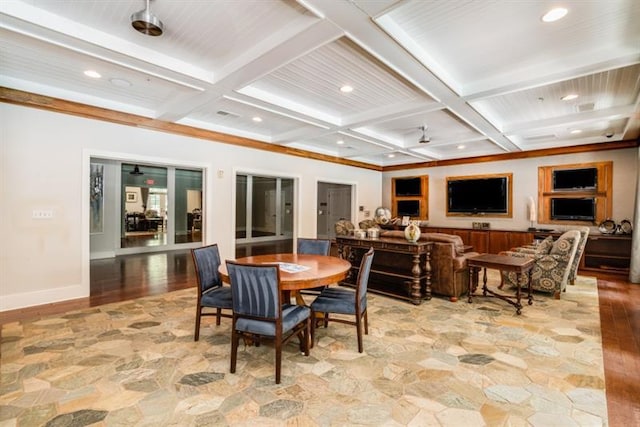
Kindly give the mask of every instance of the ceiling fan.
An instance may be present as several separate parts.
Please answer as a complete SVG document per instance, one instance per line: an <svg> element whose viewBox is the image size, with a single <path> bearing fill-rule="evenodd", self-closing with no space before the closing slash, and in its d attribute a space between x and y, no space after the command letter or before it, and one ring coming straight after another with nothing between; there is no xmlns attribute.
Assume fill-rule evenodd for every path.
<svg viewBox="0 0 640 427"><path fill-rule="evenodd" d="M430 137L427 136L426 133L428 126L424 125L419 128L421 131L422 129L422 135L418 141L418 143L423 144L429 143L430 141Z"/></svg>

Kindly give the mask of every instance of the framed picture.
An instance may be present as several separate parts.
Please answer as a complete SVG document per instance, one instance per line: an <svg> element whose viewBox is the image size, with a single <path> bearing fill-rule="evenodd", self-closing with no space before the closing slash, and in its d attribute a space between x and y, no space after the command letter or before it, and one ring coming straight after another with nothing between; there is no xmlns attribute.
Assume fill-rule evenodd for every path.
<svg viewBox="0 0 640 427"><path fill-rule="evenodd" d="M126 192L126 202L137 202L137 193L133 192Z"/></svg>
<svg viewBox="0 0 640 427"><path fill-rule="evenodd" d="M103 183L104 175L104 164L92 163L90 165L90 234L103 233L103 211L104 187Z"/></svg>
<svg viewBox="0 0 640 427"><path fill-rule="evenodd" d="M402 219L401 225L403 226L407 226L409 225L410 217L408 216L403 216Z"/></svg>

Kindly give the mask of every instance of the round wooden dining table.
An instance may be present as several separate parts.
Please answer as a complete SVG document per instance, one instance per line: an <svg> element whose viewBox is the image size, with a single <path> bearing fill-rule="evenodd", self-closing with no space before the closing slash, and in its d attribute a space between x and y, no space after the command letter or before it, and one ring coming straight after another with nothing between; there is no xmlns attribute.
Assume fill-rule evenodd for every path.
<svg viewBox="0 0 640 427"><path fill-rule="evenodd" d="M331 256L287 253L280 254L270 254L244 257L234 260L240 263L262 264L269 263L282 263L293 264L305 267L307 268L303 270L290 273L280 268L280 287L283 292L291 292L339 283L342 280L346 278L351 267L350 263L343 259ZM229 284L229 278L225 263L222 263L219 268L219 272L223 281Z"/></svg>

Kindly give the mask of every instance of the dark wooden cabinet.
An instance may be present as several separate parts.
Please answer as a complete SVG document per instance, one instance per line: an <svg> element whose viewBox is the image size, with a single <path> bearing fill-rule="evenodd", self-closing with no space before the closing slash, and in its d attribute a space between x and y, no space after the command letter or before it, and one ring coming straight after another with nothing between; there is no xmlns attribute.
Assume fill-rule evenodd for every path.
<svg viewBox="0 0 640 427"><path fill-rule="evenodd" d="M587 243L579 266L579 270L620 274L628 274L630 267L632 240L632 235L618 235L596 234L591 233L588 237ZM557 237L562 233L555 232L553 233L535 233L534 239L542 239L550 235Z"/></svg>
<svg viewBox="0 0 640 427"><path fill-rule="evenodd" d="M598 236L589 236L581 266L585 270L603 271L621 273L628 273L630 266L632 240L630 235L615 236L600 235Z"/></svg>
<svg viewBox="0 0 640 427"><path fill-rule="evenodd" d="M336 241L339 256L350 261L352 265L351 271L348 277L343 283L354 287L363 254L372 246L375 252L369 278L368 287L371 291L410 301L414 304L420 304L424 300L431 300L431 269L430 258L432 242L421 241L413 243L397 238L359 239L348 236L337 236Z"/></svg>

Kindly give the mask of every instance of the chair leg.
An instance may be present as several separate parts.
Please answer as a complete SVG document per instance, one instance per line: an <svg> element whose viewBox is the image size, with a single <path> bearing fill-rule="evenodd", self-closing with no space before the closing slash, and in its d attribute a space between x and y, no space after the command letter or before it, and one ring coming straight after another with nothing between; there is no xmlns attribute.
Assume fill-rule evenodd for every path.
<svg viewBox="0 0 640 427"><path fill-rule="evenodd" d="M369 335L368 334L368 313L365 309L364 314L364 328L365 334Z"/></svg>
<svg viewBox="0 0 640 427"><path fill-rule="evenodd" d="M357 335L358 349L359 353L363 353L362 332L362 316L358 314L356 314L356 321Z"/></svg>
<svg viewBox="0 0 640 427"><path fill-rule="evenodd" d="M305 356L309 356L310 343L311 337L311 326L315 321L315 319L308 319L306 324L305 326L304 333L305 345L304 352Z"/></svg>
<svg viewBox="0 0 640 427"><path fill-rule="evenodd" d="M240 336L239 335L235 329L235 321L234 323L232 333L232 346L231 353L230 370L231 374L236 372L237 352L239 341Z"/></svg>
<svg viewBox="0 0 640 427"><path fill-rule="evenodd" d="M196 318L194 336L194 341L198 341L199 339L200 324L201 318L201 307L198 307L196 313Z"/></svg>
<svg viewBox="0 0 640 427"><path fill-rule="evenodd" d="M280 336L280 339L276 339L275 352L276 352L275 359L276 366L275 367L276 375L275 373L276 384L280 384L281 378L281 369L282 347L282 341Z"/></svg>
<svg viewBox="0 0 640 427"><path fill-rule="evenodd" d="M312 318L310 329L310 342L309 347L313 348L315 340L315 336L316 322L317 322L314 311L311 311L311 320Z"/></svg>
<svg viewBox="0 0 640 427"><path fill-rule="evenodd" d="M221 320L221 308L217 308L216 313L216 326L220 326Z"/></svg>
<svg viewBox="0 0 640 427"><path fill-rule="evenodd" d="M554 293L554 299L555 299L559 300L561 295L561 292L557 290Z"/></svg>

